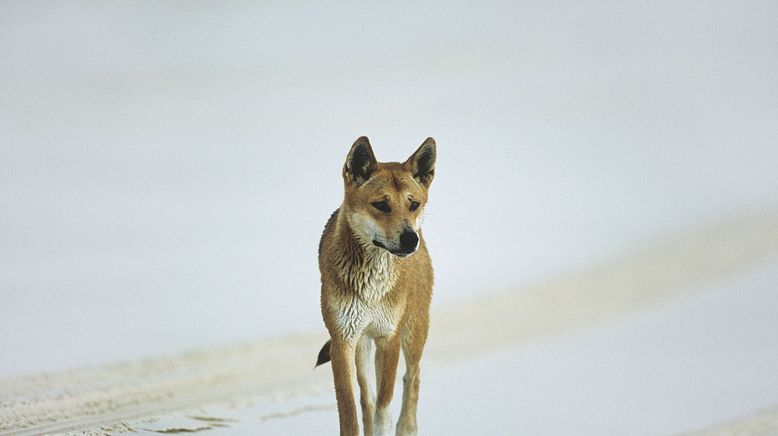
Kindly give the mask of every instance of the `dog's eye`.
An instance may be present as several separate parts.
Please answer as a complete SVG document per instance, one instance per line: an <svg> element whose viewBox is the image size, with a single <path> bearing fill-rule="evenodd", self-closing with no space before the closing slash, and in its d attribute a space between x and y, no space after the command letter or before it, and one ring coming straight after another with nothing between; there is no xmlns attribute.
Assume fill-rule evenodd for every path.
<svg viewBox="0 0 778 436"><path fill-rule="evenodd" d="M414 211L419 208L420 203L415 201L412 201L409 208L410 211Z"/></svg>
<svg viewBox="0 0 778 436"><path fill-rule="evenodd" d="M370 204L380 211L387 213L389 213L391 210L389 206L386 202L382 201L378 202L374 202Z"/></svg>

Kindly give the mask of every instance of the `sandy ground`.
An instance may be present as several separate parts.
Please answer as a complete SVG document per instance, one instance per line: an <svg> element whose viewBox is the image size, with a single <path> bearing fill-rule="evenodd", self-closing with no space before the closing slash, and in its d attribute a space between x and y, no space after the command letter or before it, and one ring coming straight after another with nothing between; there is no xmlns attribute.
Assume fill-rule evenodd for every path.
<svg viewBox="0 0 778 436"><path fill-rule="evenodd" d="M746 435L773 435L778 434L778 408L772 408L752 415L740 418L724 423L712 426L708 428L687 433L687 435L708 436L723 436Z"/></svg>
<svg viewBox="0 0 778 436"><path fill-rule="evenodd" d="M135 2L116 7L76 0L58 4L0 1L0 295L0 351L0 378L99 365L321 330L316 246L327 217L343 198L340 172L350 143L359 135L369 135L380 160L403 160L428 135L438 140L438 166L423 229L436 267L436 307L503 290L516 290L614 258L664 234L778 199L778 88L774 72L778 70L778 3L774 1L656 2L485 2L478 5L437 1L401 5L378 3L216 2L187 7L177 3Z"/></svg>
<svg viewBox="0 0 778 436"><path fill-rule="evenodd" d="M778 406L778 347L775 284L778 280L778 211L768 209L663 238L662 242L591 269L514 291L437 308L424 365L420 418L425 434L472 434L487 425L489 434L514 434L522 428L533 434L663 434L695 430ZM184 354L0 381L0 433L5 434L32 434L66 432L162 432L220 430L231 433L293 434L313 428L332 434L336 421L328 368L311 369L315 354L326 337L320 333L194 351ZM735 427L770 426L770 413L730 424Z"/></svg>
<svg viewBox="0 0 778 436"><path fill-rule="evenodd" d="M473 422L502 422L496 433L550 433L579 422L578 433L695 431L770 421L776 389L764 367L774 362L776 321L765 317L775 285L776 211L763 208L715 225L717 219L778 200L778 81L778 3L773 1L655 2L538 2L314 4L274 1L199 3L0 2L0 354L0 433L34 434L69 430L157 432L210 429L227 433L309 434L312 427L332 434L334 417L329 368L311 370L313 357L325 338L318 307L319 276L314 254L323 223L343 197L339 174L348 147L358 135L369 135L380 160L402 160L425 136L434 136L439 144L438 169L424 230L437 271L432 332L424 363L422 427L425 434L465 432ZM497 391L504 402L482 401Z"/></svg>

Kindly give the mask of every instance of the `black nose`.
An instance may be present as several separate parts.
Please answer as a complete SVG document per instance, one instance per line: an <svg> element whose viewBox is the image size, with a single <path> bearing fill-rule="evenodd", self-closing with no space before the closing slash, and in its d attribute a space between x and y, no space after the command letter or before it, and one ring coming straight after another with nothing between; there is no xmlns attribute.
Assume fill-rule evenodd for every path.
<svg viewBox="0 0 778 436"><path fill-rule="evenodd" d="M403 253L412 253L416 249L419 239L418 235L414 231L406 230L400 236L400 248Z"/></svg>

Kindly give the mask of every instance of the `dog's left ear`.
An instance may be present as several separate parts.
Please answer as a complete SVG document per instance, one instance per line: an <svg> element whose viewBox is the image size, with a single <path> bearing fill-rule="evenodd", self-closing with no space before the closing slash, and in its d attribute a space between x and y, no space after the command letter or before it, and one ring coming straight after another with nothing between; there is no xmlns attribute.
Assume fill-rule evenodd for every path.
<svg viewBox="0 0 778 436"><path fill-rule="evenodd" d="M421 145L406 161L404 164L409 168L412 173L414 178L421 184L427 188L429 188L435 173L436 149L436 142L432 137L428 137Z"/></svg>

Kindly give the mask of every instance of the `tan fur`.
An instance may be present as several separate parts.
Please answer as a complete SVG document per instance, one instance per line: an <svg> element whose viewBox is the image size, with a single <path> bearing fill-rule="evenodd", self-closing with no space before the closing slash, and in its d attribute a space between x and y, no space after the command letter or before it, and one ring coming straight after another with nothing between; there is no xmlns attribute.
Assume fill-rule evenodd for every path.
<svg viewBox="0 0 778 436"><path fill-rule="evenodd" d="M361 393L364 435L383 435L392 430L389 408L393 393L400 350L404 355L407 369L404 379L402 408L396 430L397 435L416 435L416 412L419 384L419 363L427 337L433 276L430 258L419 228L430 184L434 176L435 142L429 137L405 163L378 163L367 138L361 137L353 145L343 169L345 193L341 207L333 213L325 227L319 247L319 263L321 274L321 307L325 324L330 334L329 351L334 379L341 435L356 436L359 431L352 382L354 366ZM392 254L404 249L400 237L404 232L418 234L418 248L412 254L404 256ZM377 397L373 397L369 383L371 349L375 347L375 366ZM392 209L388 214L377 209L373 204L382 201ZM419 202L418 210L410 211L412 202ZM319 362L326 361L324 345Z"/></svg>

